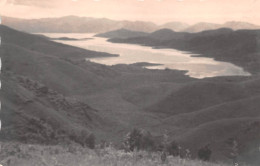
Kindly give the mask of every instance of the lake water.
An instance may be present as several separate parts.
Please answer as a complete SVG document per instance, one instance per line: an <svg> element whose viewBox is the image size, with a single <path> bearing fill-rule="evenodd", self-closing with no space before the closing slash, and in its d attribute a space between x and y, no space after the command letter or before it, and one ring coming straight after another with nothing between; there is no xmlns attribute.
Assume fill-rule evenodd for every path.
<svg viewBox="0 0 260 166"><path fill-rule="evenodd" d="M119 54L119 57L93 58L87 60L98 63L106 65L125 64L131 64L141 62L146 62L150 63L161 64L161 65L145 67L151 69L164 69L166 68L173 69L189 71L186 74L192 77L199 78L221 76L231 76L235 75L246 76L251 75L247 72L246 72L241 68L230 63L216 61L212 58L196 57L192 57L194 54L187 52L180 51L172 49L153 49L152 47L142 46L130 44L124 44L114 43L108 42L106 38L93 37L96 34L92 34L58 33L44 33L43 35L54 38L63 37L75 38L79 39L86 38L94 38L90 40L79 40L73 41L55 40L58 42L86 49L114 54Z"/></svg>

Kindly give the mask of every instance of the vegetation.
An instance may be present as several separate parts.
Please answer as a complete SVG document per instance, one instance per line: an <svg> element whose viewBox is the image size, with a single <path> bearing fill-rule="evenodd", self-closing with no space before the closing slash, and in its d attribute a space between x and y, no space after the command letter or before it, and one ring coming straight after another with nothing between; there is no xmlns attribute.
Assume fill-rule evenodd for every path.
<svg viewBox="0 0 260 166"><path fill-rule="evenodd" d="M210 159L211 153L212 153L210 149L209 150L209 145L205 145L207 146L201 148L200 150L199 148L198 155L199 159L203 160L204 161L209 161Z"/></svg>
<svg viewBox="0 0 260 166"><path fill-rule="evenodd" d="M154 141L150 132L146 132L146 131L138 129L134 128L136 129L134 129L126 135L126 136L123 143L123 147L126 152L137 150L148 150L150 151L155 149L155 145Z"/></svg>
<svg viewBox="0 0 260 166"><path fill-rule="evenodd" d="M175 157L187 160L197 157L197 150L204 146L205 142L212 142L211 147L212 153L211 157L217 160L229 155L223 153L223 147L227 138L236 138L239 143L239 154L244 154L244 159L249 162L254 161L255 165L259 166L259 154L260 122L259 117L260 97L259 74L251 77L231 77L207 78L199 80L188 78L183 72L170 70L165 71L144 69L134 65L117 65L109 67L85 61L84 58L91 57L114 56L108 54L89 51L52 42L44 38L16 31L4 26L0 25L0 35L5 39L0 51L3 64L1 79L4 85L1 91L1 100L4 104L1 116L3 123L0 139L4 141L17 141L28 144L65 144L76 143L85 147L96 148L94 152L98 152L95 140L91 133L94 132L99 139L105 136L108 141L119 142L122 138L120 133L126 133L131 125L152 131L156 135L162 135L162 129L169 129L170 136L165 135L164 142L157 137L153 138L149 132L138 129L126 137L126 150L122 149L123 154L148 153L156 154L158 162L167 164L170 159ZM65 154L57 157L74 160L83 161L90 156L95 159L96 154L81 154L82 148L77 148L70 146ZM33 159L41 161L33 152L29 156L26 149L25 156L19 157L23 160L28 157L30 162L23 165L31 165ZM37 164L40 165L58 165L49 162L56 152L52 152L43 159L48 164ZM226 148L225 153L230 153L229 161L233 160L236 148ZM8 146L1 151L6 155L0 159L11 159L14 152L7 153ZM70 161L66 164L59 160L60 165L78 165ZM190 149L181 148L177 145L181 141L182 145L187 145ZM44 147L40 145L35 147L37 152ZM43 153L47 152L54 147L44 148ZM119 151L115 150L110 153L114 155ZM122 159L115 157L116 162ZM73 153L77 153L77 155L70 157ZM80 155L84 156L78 159ZM81 133L83 129L85 133ZM171 141L174 137L175 141Z"/></svg>
<svg viewBox="0 0 260 166"><path fill-rule="evenodd" d="M27 144L9 143L5 143L1 142L2 146L2 150L0 152L0 163L4 165L17 166L34 166L38 165L45 166L66 166L70 165L77 166L138 166L201 166L228 166L228 165L217 163L213 163L205 162L197 160L184 159L177 157L170 156L162 163L161 156L161 152L134 151L130 152L126 152L123 150L117 150L111 146L108 146L104 148L96 148L95 150L91 150L87 148L83 148L80 146L73 144L68 145L46 146Z"/></svg>
<svg viewBox="0 0 260 166"><path fill-rule="evenodd" d="M182 149L182 147L175 141L169 141L169 137L167 131L164 134L161 141L155 141L153 137L150 132L147 132L147 131L134 128L131 132L127 133L123 143L123 149L127 152L140 151L155 152L160 153L161 161L166 164L168 156L183 158L181 159L185 159L187 160L192 158L191 153L189 149ZM210 150L209 145L208 143L207 145L203 147L198 150L198 159L204 161L209 161L211 156L212 151ZM234 158L238 157L238 153L235 154L236 157L232 157L233 161L235 165L238 161L234 162ZM235 153L233 149L235 145L232 144L232 154L234 154Z"/></svg>

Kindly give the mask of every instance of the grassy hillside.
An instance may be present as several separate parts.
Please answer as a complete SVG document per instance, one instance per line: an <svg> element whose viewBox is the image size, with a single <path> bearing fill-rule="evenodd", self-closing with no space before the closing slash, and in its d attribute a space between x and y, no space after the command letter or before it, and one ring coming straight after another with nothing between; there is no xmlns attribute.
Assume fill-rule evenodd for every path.
<svg viewBox="0 0 260 166"><path fill-rule="evenodd" d="M163 81L168 82L174 81L183 82L191 80L181 72L173 71L166 73L162 71L153 72L148 70L143 70L142 67L134 66L119 66L109 67L85 61L85 57L112 56L116 56L110 54L94 52L53 42L39 36L24 33L13 30L5 26L0 26L0 33L3 40L0 53L3 64L2 71L3 85L13 85L15 91L10 91L11 87L3 86L2 101L11 104L7 106L4 103L3 107L10 111L1 112L5 117L3 123L3 130L7 131L6 137L15 137L22 141L16 132L9 133L8 128L17 128L17 124L12 122L16 122L15 118L23 119L20 115L12 116L19 110L28 117L25 121L17 120L21 122L19 130L21 128L27 132L26 126L28 125L27 121L35 118L37 123L42 119L45 121L52 117L53 124L56 120L59 125L50 126L51 133L68 128L69 133L73 130L82 131L78 129L86 128L97 135L101 139L105 134L110 139L118 140L121 136L117 133L122 129L125 133L134 124L142 121L139 117L147 114L138 111L141 110L133 103L127 101L121 96L124 91L137 87L143 83L159 83ZM85 123L76 121L78 118L87 123L89 119L73 108L75 105L69 106L70 100L75 101L86 113L89 110L100 110L98 113L94 111L92 121L87 126ZM42 98L36 94L41 87L47 89ZM40 112L36 114L30 114L35 108ZM27 102L26 98L29 98L29 106L27 109ZM151 115L147 115L148 119L155 118ZM71 124L73 129L66 127ZM24 81L20 83L20 76ZM55 103L57 99L62 103ZM110 131L114 127L119 129ZM67 114L68 109L72 112ZM100 126L95 124L104 123ZM20 97L16 100L18 93ZM4 121L10 119L9 123ZM20 93L20 86L23 90ZM53 96L52 91L57 95ZM41 112L45 113L43 115L39 114ZM77 127L73 124L74 120ZM38 129L32 132L38 132ZM93 109L89 106L96 107ZM57 117L53 116L58 113ZM59 108L61 104L63 108ZM120 99L123 102L119 103ZM134 109L136 114L133 113Z"/></svg>
<svg viewBox="0 0 260 166"><path fill-rule="evenodd" d="M181 142L185 146L191 148L193 154L195 154L197 149L205 144L209 143L214 151L214 157L219 158L223 160L227 160L227 149L225 149L225 143L228 139L233 138L238 139L241 152L249 150L245 147L258 147L259 141L260 120L259 105L259 88L255 81L233 81L229 79L228 83L223 81L217 83L214 78L211 83L209 78L206 82L196 82L173 92L163 100L152 106L145 109L148 111L154 111L161 115L164 110L165 114L163 120L153 126L154 131L160 132L162 128L167 129L172 137L178 142Z"/></svg>
<svg viewBox="0 0 260 166"><path fill-rule="evenodd" d="M102 124L102 121L98 115L96 110L84 103L69 97L64 96L56 91L47 87L39 82L24 76L18 76L8 72L7 74L2 75L1 79L3 83L3 87L1 92L2 109L1 114L2 124L1 139L8 141L12 140L21 141L27 143L29 142L34 143L55 144L59 142L74 141L79 143L76 137L80 137L82 132L86 133L86 137L92 132L88 130L94 126L97 127Z"/></svg>
<svg viewBox="0 0 260 166"><path fill-rule="evenodd" d="M98 126L103 122L95 109L91 108L88 104L77 99L73 95L82 93L86 94L91 93L102 86L107 87L102 83L104 78L98 75L95 70L86 70L84 66L81 67L78 63L84 62L84 57L99 56L115 56L109 54L90 51L81 49L52 42L44 38L16 31L1 25L0 28L0 33L3 40L0 51L1 59L3 64L1 78L3 86L1 96L2 106L3 110L1 114L3 124L1 138L5 140L16 140L26 142L49 143L57 143L57 141L70 141L68 140L78 141L77 137L81 137L81 133L85 133L86 138L91 133L90 129L94 127L98 130ZM115 74L111 69L110 73Z"/></svg>
<svg viewBox="0 0 260 166"><path fill-rule="evenodd" d="M39 36L24 33L13 30L5 26L0 26L0 33L3 42L0 51L1 58L3 63L1 78L3 87L1 95L2 107L1 118L3 122L1 140L10 141L17 141L29 143L46 143L51 144L76 142L80 144L79 140L86 140L90 133L94 133L98 142L103 139L110 141L119 146L122 142L124 135L135 127L150 131L153 137L160 140L167 129L171 140L175 140L185 148L191 149L192 157L196 158L198 149L209 143L212 150L212 160L230 161L227 157L228 150L225 146L227 141L232 138L239 141L239 152L241 161L257 161L258 155L260 115L259 113L260 79L259 75L254 75L250 77L222 77L202 79L198 80L186 76L184 71L166 70L152 70L144 69L138 65L117 65L109 67L83 60L85 57L104 56L116 56L108 54L90 51L53 42ZM228 30L221 30L221 32L204 32L196 35L210 38L228 33L236 33L238 39L241 32L235 32ZM152 36L158 37L158 31L150 36L151 42L157 41ZM182 33L178 38L188 35L188 33ZM248 42L242 41L242 46ZM214 48L220 50L222 46ZM255 34L256 30L249 33Z"/></svg>
<svg viewBox="0 0 260 166"><path fill-rule="evenodd" d="M165 163L162 162L160 158L161 154L159 153L135 152L131 152L127 153L121 150L117 150L111 147L109 147L102 149L91 150L74 145L62 146L57 145L55 146L42 146L30 144L28 145L13 143L3 143L2 149L4 149L0 153L1 164L7 165L18 166L38 165L51 166L61 165L86 166L112 166L116 165L125 166L169 166L173 165L178 166L187 166L185 165L194 166L231 166L227 164L203 162L202 161L186 159L182 159L175 157L168 157Z"/></svg>
<svg viewBox="0 0 260 166"><path fill-rule="evenodd" d="M214 157L227 161L227 149L225 149L225 143L228 139L233 138L237 139L241 147L241 153L250 153L250 151L257 151L257 149L252 147L259 145L259 133L259 117L260 117L258 101L259 101L259 76L255 73L259 73L259 42L258 44L259 31L255 30L247 30L233 31L229 29L221 29L192 34L188 33L178 33L167 29L163 29L150 34L145 37L139 37L124 39L110 39L110 41L145 45L153 46L158 48L162 47L173 48L198 53L202 56L214 57L215 59L234 63L243 67L256 75L250 78L246 78L242 79L234 77L214 78L205 79L187 83L177 89L173 89L167 96L145 108L147 112L153 112L164 118L152 126L154 132L162 133L162 128L167 129L173 139L192 149L192 153L195 154L197 149L205 144L209 143L214 151ZM250 147L249 149L244 147Z"/></svg>

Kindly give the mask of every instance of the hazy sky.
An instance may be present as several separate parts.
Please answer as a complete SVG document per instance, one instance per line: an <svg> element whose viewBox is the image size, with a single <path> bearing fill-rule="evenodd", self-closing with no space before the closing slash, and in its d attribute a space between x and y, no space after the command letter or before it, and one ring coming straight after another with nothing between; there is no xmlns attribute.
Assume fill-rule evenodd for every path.
<svg viewBox="0 0 260 166"><path fill-rule="evenodd" d="M163 23L169 21L180 21L192 24L198 22L207 22L220 23L233 20L236 21L245 21L257 24L260 24L260 0L0 0L0 14L2 15L22 18L57 17L69 15L85 16L90 17L104 17L119 20L140 20L151 21L157 23Z"/></svg>

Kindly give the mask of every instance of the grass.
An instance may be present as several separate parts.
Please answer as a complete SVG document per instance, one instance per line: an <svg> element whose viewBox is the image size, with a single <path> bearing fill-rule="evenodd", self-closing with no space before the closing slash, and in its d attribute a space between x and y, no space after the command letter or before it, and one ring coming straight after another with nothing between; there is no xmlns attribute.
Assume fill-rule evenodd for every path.
<svg viewBox="0 0 260 166"><path fill-rule="evenodd" d="M125 152L122 150L118 150L110 146L102 149L98 148L94 150L83 148L77 145L57 145L53 146L33 145L14 143L3 143L2 141L1 145L0 160L0 164L7 166L227 166L229 165L213 163L198 161L200 160L181 159L177 157L168 156L166 162L163 163L161 160L161 156L160 152L144 152L146 151Z"/></svg>

